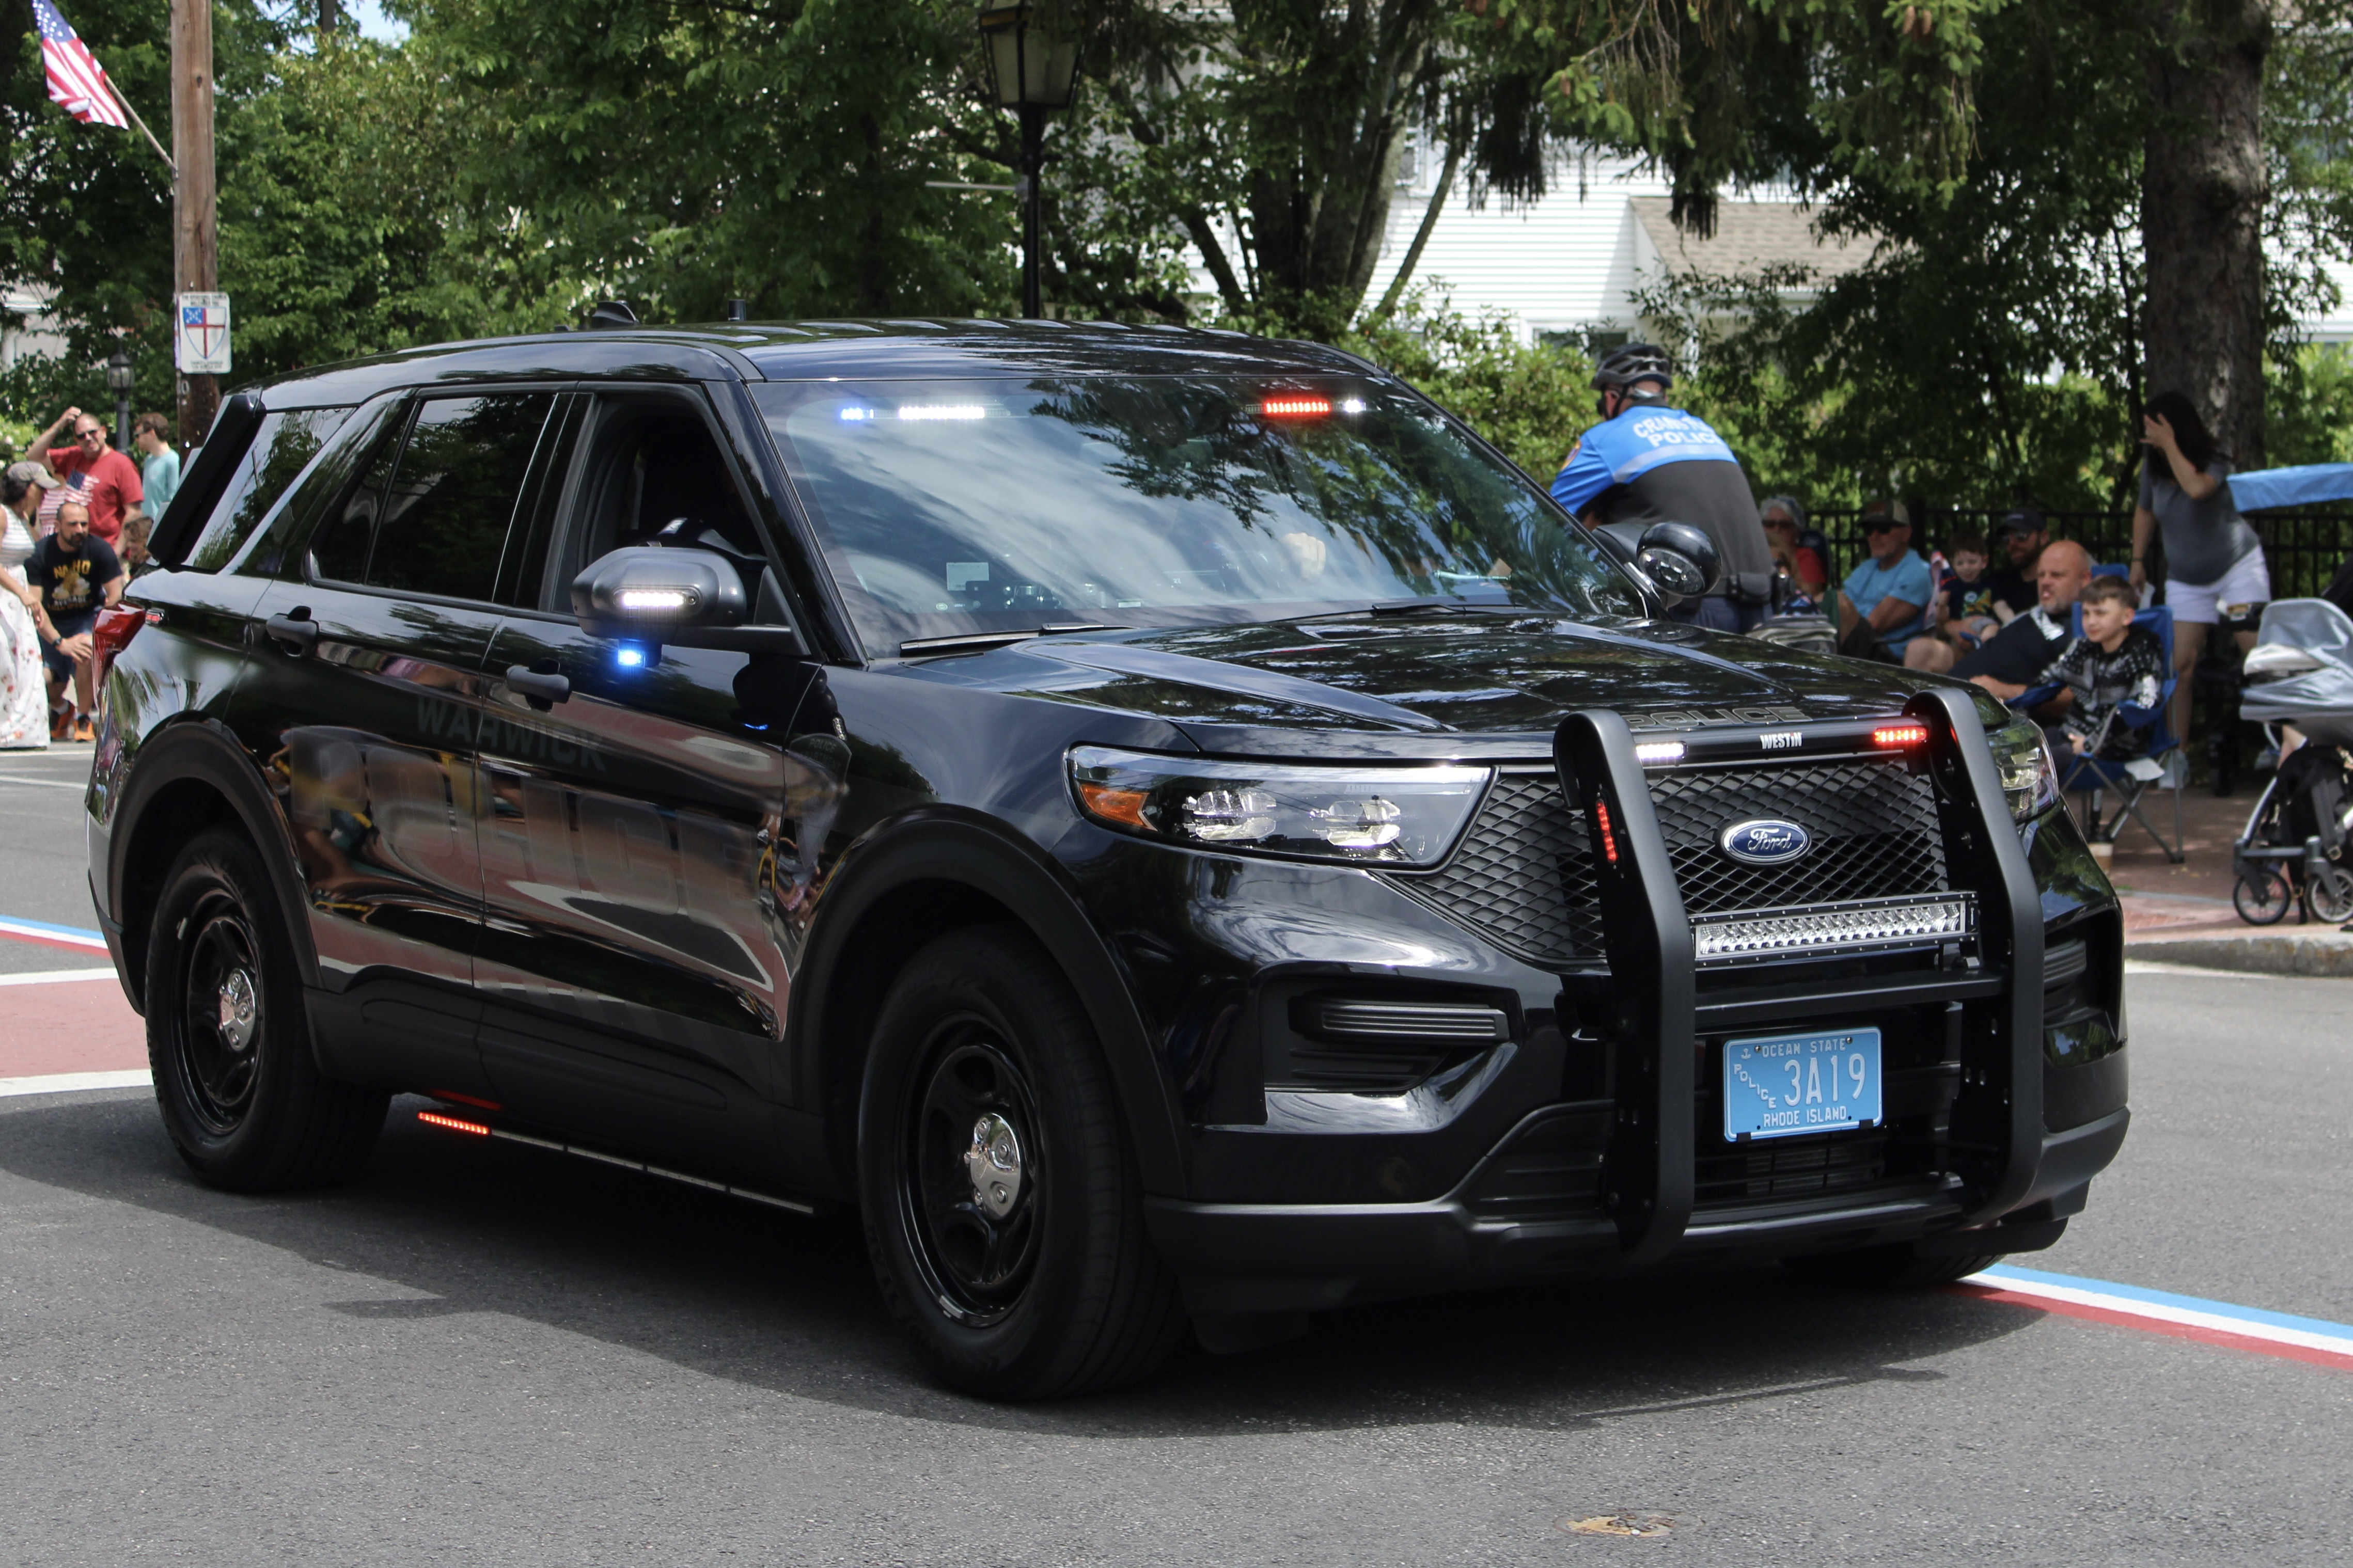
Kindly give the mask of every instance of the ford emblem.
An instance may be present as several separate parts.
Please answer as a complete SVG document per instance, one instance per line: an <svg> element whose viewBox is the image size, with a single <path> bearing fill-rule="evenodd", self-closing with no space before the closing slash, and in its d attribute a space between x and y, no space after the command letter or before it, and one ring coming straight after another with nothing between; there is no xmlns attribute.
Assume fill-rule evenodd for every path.
<svg viewBox="0 0 2353 1568"><path fill-rule="evenodd" d="M1731 859L1753 866L1776 866L1786 864L1802 857L1811 847L1811 836L1799 825L1780 819L1749 819L1724 827L1719 837L1720 847Z"/></svg>

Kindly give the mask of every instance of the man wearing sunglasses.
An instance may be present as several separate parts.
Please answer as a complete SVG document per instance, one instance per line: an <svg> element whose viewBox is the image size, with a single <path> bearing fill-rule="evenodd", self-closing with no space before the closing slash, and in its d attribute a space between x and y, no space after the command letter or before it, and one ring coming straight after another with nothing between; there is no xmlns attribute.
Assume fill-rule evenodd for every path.
<svg viewBox="0 0 2353 1568"><path fill-rule="evenodd" d="M79 499L89 509L90 533L111 549L119 540L126 510L142 504L144 498L140 469L126 455L109 447L107 427L100 419L71 406L30 445L27 460L46 460L57 476L79 492Z"/></svg>

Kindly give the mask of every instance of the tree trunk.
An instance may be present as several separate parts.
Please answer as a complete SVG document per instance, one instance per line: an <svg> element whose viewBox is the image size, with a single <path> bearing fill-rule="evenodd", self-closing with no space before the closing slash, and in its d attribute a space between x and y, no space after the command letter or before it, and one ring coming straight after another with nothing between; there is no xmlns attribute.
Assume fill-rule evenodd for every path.
<svg viewBox="0 0 2353 1568"><path fill-rule="evenodd" d="M2262 87L2272 26L2266 0L2179 0L2157 6L2147 68L2152 110L2145 142L2142 215L2147 284L2143 330L2149 391L2179 390L2201 410L2217 437L2233 447L2239 468L2261 467L2263 458L2264 281L2261 228L2268 187L2261 139Z"/></svg>

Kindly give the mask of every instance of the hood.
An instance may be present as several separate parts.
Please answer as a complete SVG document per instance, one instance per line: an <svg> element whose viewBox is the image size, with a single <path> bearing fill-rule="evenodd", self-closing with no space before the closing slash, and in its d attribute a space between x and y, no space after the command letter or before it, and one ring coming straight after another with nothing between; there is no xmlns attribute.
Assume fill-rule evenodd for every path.
<svg viewBox="0 0 2353 1568"><path fill-rule="evenodd" d="M1397 739L1549 734L1567 713L1589 707L1619 710L1638 729L1767 724L1890 715L1933 679L1864 661L1811 656L1757 640L1654 620L1597 626L1536 616L1426 615L1393 620L1366 617L1039 638L979 658L942 660L928 668L963 683L1163 719L1196 730L1385 731Z"/></svg>

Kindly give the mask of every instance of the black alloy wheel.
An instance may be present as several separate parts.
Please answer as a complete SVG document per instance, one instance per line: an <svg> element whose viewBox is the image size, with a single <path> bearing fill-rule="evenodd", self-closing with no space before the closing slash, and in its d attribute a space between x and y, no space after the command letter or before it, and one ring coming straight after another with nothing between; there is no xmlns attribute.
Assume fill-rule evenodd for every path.
<svg viewBox="0 0 2353 1568"><path fill-rule="evenodd" d="M388 1095L323 1077L313 1058L296 959L279 900L255 846L234 828L212 828L192 839L164 879L148 938L143 987L151 1069L165 1127L184 1160L207 1183L234 1190L260 1191L313 1185L348 1179L362 1168L382 1128Z"/></svg>
<svg viewBox="0 0 2353 1568"><path fill-rule="evenodd" d="M940 937L914 955L893 981L876 1023L860 1095L858 1179L870 1253L886 1306L928 1366L953 1386L990 1397L1018 1399L1065 1395L1120 1385L1149 1374L1176 1345L1186 1325L1175 1278L1145 1237L1142 1190L1105 1060L1085 1010L1060 970L1024 932L976 927Z"/></svg>
<svg viewBox="0 0 2353 1568"><path fill-rule="evenodd" d="M1034 1100L1021 1069L983 1018L944 1019L929 1056L931 1064L901 1152L900 1193L903 1223L915 1241L915 1260L943 1312L960 1323L978 1327L1001 1321L1017 1304L1034 1270L1040 1237L1041 1191L1049 1176Z"/></svg>
<svg viewBox="0 0 2353 1568"><path fill-rule="evenodd" d="M223 1137L237 1130L253 1101L263 1021L258 942L242 910L225 887L206 888L181 925L190 933L180 944L182 981L174 999L181 1011L179 1029L191 1110L208 1132Z"/></svg>

